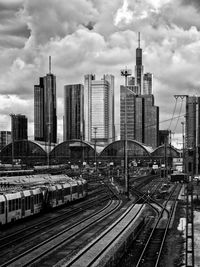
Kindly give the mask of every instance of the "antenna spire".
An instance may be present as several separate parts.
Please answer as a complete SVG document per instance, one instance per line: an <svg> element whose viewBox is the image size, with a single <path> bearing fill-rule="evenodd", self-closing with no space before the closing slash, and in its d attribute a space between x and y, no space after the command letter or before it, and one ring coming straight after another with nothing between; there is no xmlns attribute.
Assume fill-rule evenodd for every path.
<svg viewBox="0 0 200 267"><path fill-rule="evenodd" d="M49 74L51 74L51 56L49 56Z"/></svg>
<svg viewBox="0 0 200 267"><path fill-rule="evenodd" d="M138 46L140 49L140 32L138 32Z"/></svg>

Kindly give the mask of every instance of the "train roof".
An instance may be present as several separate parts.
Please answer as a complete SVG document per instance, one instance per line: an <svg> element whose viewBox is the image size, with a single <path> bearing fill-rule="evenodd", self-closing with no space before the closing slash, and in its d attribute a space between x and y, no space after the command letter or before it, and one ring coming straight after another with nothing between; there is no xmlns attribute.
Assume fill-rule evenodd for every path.
<svg viewBox="0 0 200 267"><path fill-rule="evenodd" d="M84 181L84 179L77 177L79 178L72 178L65 174L52 175L50 174L35 174L33 175L16 176L6 177L0 177L0 186L8 187L11 186L19 186L26 187L39 186L56 184L73 183L76 181Z"/></svg>

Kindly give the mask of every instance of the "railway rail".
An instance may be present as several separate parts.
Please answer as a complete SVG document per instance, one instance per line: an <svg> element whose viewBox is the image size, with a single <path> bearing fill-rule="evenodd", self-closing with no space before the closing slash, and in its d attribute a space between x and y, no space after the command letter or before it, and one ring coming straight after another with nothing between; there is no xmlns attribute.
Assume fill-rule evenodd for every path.
<svg viewBox="0 0 200 267"><path fill-rule="evenodd" d="M38 223L31 224L31 225L21 229L17 230L14 232L0 238L0 249L1 251L7 247L13 246L19 242L27 239L27 243L30 241L26 238L28 238L35 235L45 231L46 232L47 232L49 228L51 232L51 228L58 225L58 223L61 223L75 216L92 207L100 201L103 203L109 199L111 197L105 194L98 198L90 200L86 202L79 207L75 208L72 210L68 208L67 211L63 211L59 216L57 213L56 217L52 216L54 217L48 218L43 220ZM2 258L4 254L2 251L1 255L1 259ZM24 244L26 241L22 243ZM7 254L7 252L4 253Z"/></svg>
<svg viewBox="0 0 200 267"><path fill-rule="evenodd" d="M86 218L74 224L70 227L65 228L63 231L61 231L57 234L51 237L39 244L35 246L15 257L5 262L1 265L0 266L28 266L42 257L51 251L54 250L64 244L71 242L71 240L76 238L78 234L88 230L89 228L90 227L116 211L120 206L122 202L119 200L110 200L107 206L103 208L99 211L94 213Z"/></svg>
<svg viewBox="0 0 200 267"><path fill-rule="evenodd" d="M166 201L154 226L146 243L138 261L136 267L148 266L149 267L155 267L159 264L164 245L164 244L167 234L174 212L176 204L177 199L181 189L181 185L176 185ZM165 211L167 210L168 212Z"/></svg>

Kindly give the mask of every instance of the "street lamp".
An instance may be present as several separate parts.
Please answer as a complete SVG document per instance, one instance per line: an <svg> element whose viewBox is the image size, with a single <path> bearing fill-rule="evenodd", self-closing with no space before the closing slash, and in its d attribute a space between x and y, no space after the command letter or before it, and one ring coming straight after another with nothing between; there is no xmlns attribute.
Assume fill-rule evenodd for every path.
<svg viewBox="0 0 200 267"><path fill-rule="evenodd" d="M124 161L124 169L125 187L125 193L127 194L127 198L129 198L129 185L127 169L127 77L131 75L131 70L126 68L121 70L121 76L124 76L125 78L125 112L124 129Z"/></svg>
<svg viewBox="0 0 200 267"><path fill-rule="evenodd" d="M187 171L185 169L185 154L184 156L185 152L185 143L184 128L184 122L181 122L182 126L182 131L183 145L183 149L182 147L183 150L182 155L183 161L183 165L182 172L183 172Z"/></svg>
<svg viewBox="0 0 200 267"><path fill-rule="evenodd" d="M97 166L96 153L96 141L97 127L94 127L94 154L95 152L94 157L95 171L97 171Z"/></svg>

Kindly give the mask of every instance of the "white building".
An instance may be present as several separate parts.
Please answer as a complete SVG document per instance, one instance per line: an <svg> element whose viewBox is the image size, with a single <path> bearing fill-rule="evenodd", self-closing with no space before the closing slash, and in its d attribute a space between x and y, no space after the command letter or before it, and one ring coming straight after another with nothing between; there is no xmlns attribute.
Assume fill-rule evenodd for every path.
<svg viewBox="0 0 200 267"><path fill-rule="evenodd" d="M95 75L89 74L84 76L84 112L85 134L85 140L89 142L95 142L100 145L105 145L114 141L115 136L114 125L114 75L104 75L101 80L95 80Z"/></svg>

